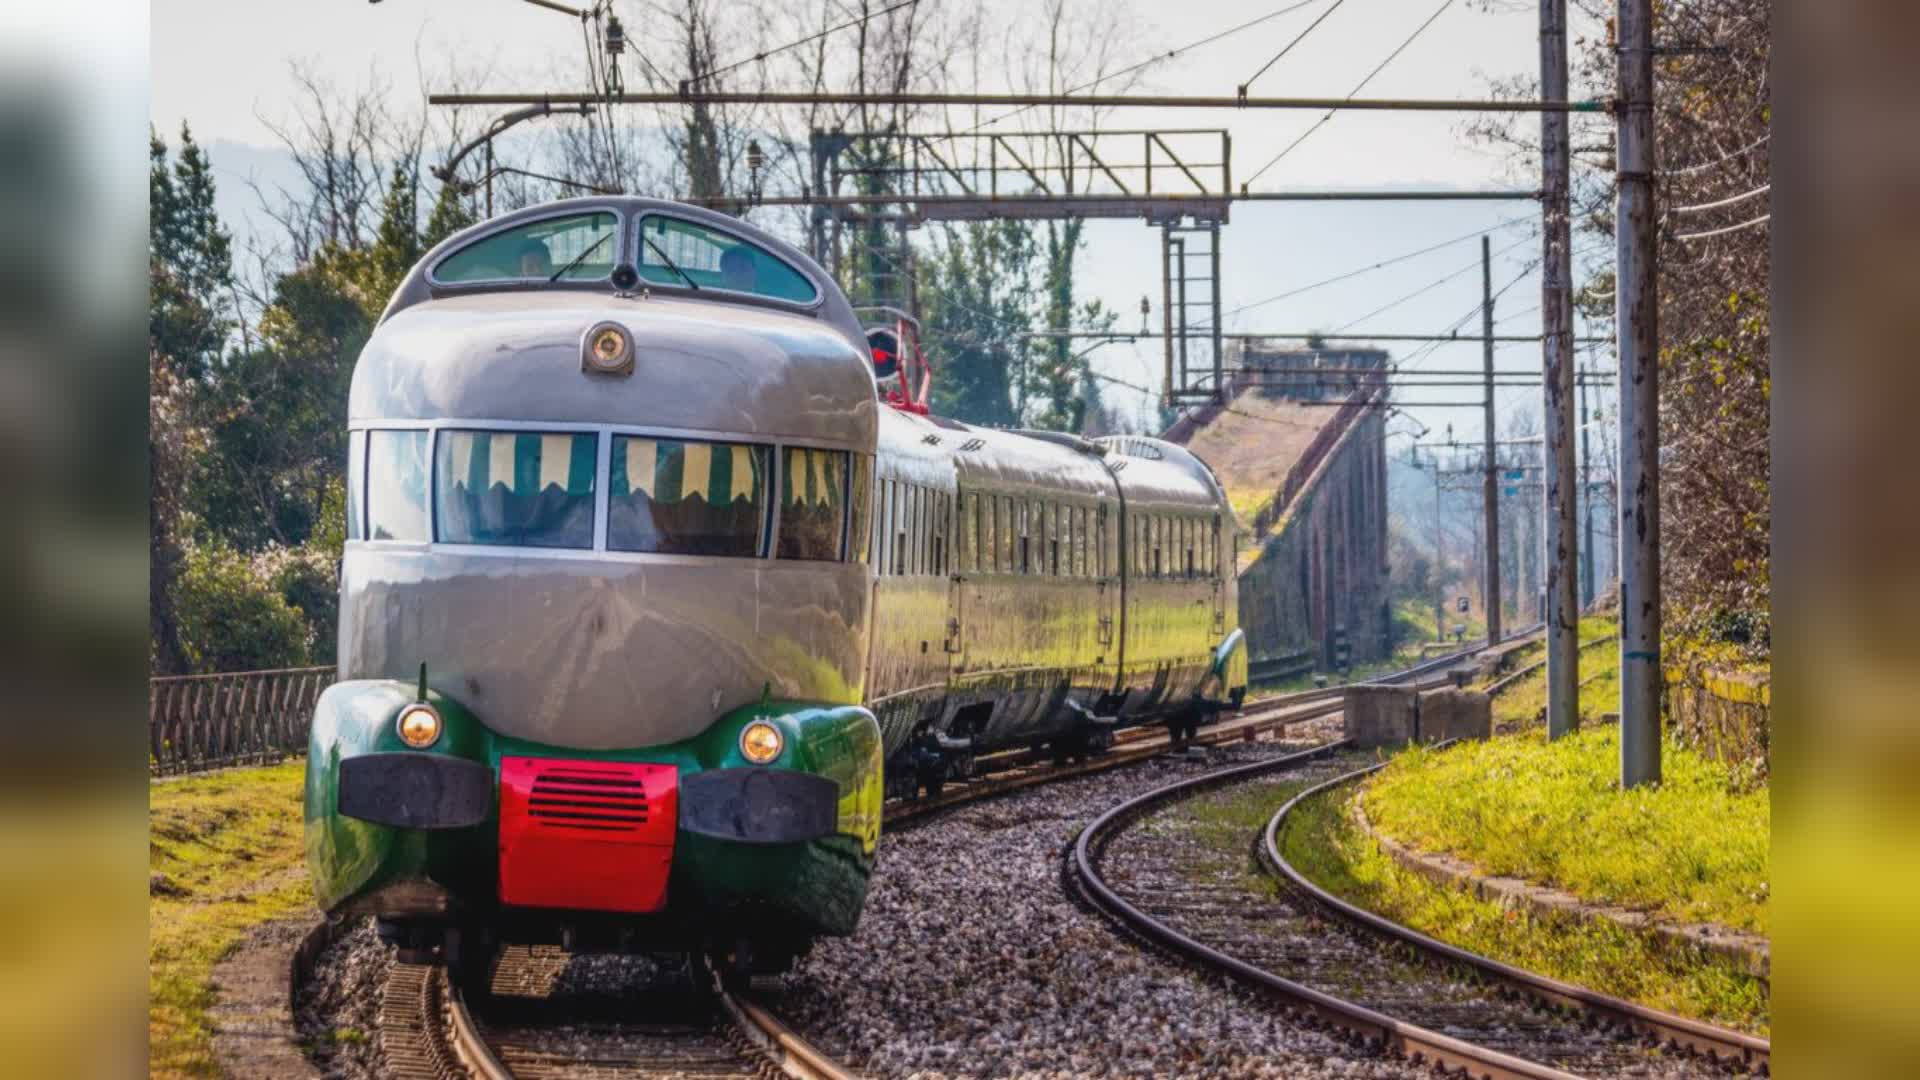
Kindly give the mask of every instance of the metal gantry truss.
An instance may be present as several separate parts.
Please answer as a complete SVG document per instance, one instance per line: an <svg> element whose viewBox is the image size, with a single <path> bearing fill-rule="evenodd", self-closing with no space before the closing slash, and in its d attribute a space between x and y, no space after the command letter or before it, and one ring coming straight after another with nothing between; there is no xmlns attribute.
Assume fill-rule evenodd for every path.
<svg viewBox="0 0 1920 1080"><path fill-rule="evenodd" d="M1097 218L1138 219L1161 229L1167 394L1173 402L1221 401L1224 358L1221 340L1220 231L1233 200L1230 136L1225 129L1095 130L1052 131L854 133L815 131L809 135L812 183L802 198L813 207L810 242L815 258L839 272L848 238L877 262L866 275L877 300L917 312L907 231L929 221Z"/></svg>

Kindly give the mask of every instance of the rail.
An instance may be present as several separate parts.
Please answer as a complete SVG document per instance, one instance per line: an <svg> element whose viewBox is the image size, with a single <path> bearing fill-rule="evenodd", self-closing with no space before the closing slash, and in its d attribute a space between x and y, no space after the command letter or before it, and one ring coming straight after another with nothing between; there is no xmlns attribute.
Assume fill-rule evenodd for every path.
<svg viewBox="0 0 1920 1080"><path fill-rule="evenodd" d="M1463 1070L1470 1076L1516 1080L1571 1080L1573 1074L1519 1058L1406 1022L1276 974L1206 945L1131 903L1108 884L1099 870L1098 857L1108 839L1129 823L1161 805L1181 800L1209 789L1300 766L1350 744L1343 741L1280 758L1222 770L1167 785L1114 806L1081 831L1073 847L1069 867L1076 885L1095 908L1149 942L1283 1001L1289 1010L1297 1010L1378 1047L1389 1049L1412 1062L1430 1064L1444 1071Z"/></svg>
<svg viewBox="0 0 1920 1080"><path fill-rule="evenodd" d="M175 774L228 766L271 762L305 751L312 711L322 691L335 680L335 667L326 666L150 678L149 738L150 774Z"/></svg>
<svg viewBox="0 0 1920 1080"><path fill-rule="evenodd" d="M1547 659L1544 657L1526 665L1489 684L1485 691L1490 696L1498 696L1520 680L1545 666ZM1589 640L1579 644L1577 651L1583 652L1600 645L1616 640L1615 636L1608 635Z"/></svg>
<svg viewBox="0 0 1920 1080"><path fill-rule="evenodd" d="M1440 941L1347 902L1314 883L1281 855L1277 838L1287 816L1303 802L1380 770L1386 763L1378 763L1338 776L1298 793L1271 817L1262 835L1258 853L1271 872L1322 909L1393 944L1405 946L1437 962L1470 968L1486 979L1514 988L1553 1006L1570 1008L1719 1061L1738 1061L1750 1069L1768 1069L1770 1062L1770 1040L1659 1011L1522 969Z"/></svg>

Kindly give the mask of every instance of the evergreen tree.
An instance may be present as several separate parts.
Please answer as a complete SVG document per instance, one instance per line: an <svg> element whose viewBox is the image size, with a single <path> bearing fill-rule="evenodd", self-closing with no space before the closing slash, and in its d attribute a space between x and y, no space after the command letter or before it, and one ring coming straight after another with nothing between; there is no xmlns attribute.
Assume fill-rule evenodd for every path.
<svg viewBox="0 0 1920 1080"><path fill-rule="evenodd" d="M160 674L182 670L186 654L176 623L174 595L182 564L189 469L202 436L191 416L195 393L218 369L233 322L231 317L232 275L231 241L214 211L214 184L209 163L183 123L179 158L172 161L164 140L150 130L149 335L149 511L150 667Z"/></svg>

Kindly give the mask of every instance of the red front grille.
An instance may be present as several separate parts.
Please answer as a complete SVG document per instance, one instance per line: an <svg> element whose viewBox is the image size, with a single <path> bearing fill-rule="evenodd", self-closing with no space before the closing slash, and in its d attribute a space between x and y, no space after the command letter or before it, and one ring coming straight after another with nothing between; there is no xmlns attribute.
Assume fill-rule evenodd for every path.
<svg viewBox="0 0 1920 1080"><path fill-rule="evenodd" d="M542 827L592 831L633 832L647 824L649 807L645 779L625 774L625 767L614 769L592 766L552 764L535 774L527 801L529 818Z"/></svg>
<svg viewBox="0 0 1920 1080"><path fill-rule="evenodd" d="M508 757L501 760L500 889L503 902L526 906L637 912L655 911L664 905L677 821L677 769L667 765Z"/></svg>

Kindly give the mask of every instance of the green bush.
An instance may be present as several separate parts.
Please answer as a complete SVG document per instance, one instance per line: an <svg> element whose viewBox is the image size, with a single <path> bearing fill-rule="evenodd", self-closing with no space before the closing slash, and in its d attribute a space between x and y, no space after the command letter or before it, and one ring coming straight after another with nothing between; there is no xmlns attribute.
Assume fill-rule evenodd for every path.
<svg viewBox="0 0 1920 1080"><path fill-rule="evenodd" d="M253 557L251 569L256 580L275 592L302 617L305 627L303 650L313 663L327 663L334 658L338 619L338 550L326 551L314 542L292 548L272 547Z"/></svg>
<svg viewBox="0 0 1920 1080"><path fill-rule="evenodd" d="M187 545L175 584L174 607L183 652L189 667L198 672L234 671L297 666L308 663L310 629L301 609L293 605L272 581L256 573L253 561L220 542L200 542Z"/></svg>

